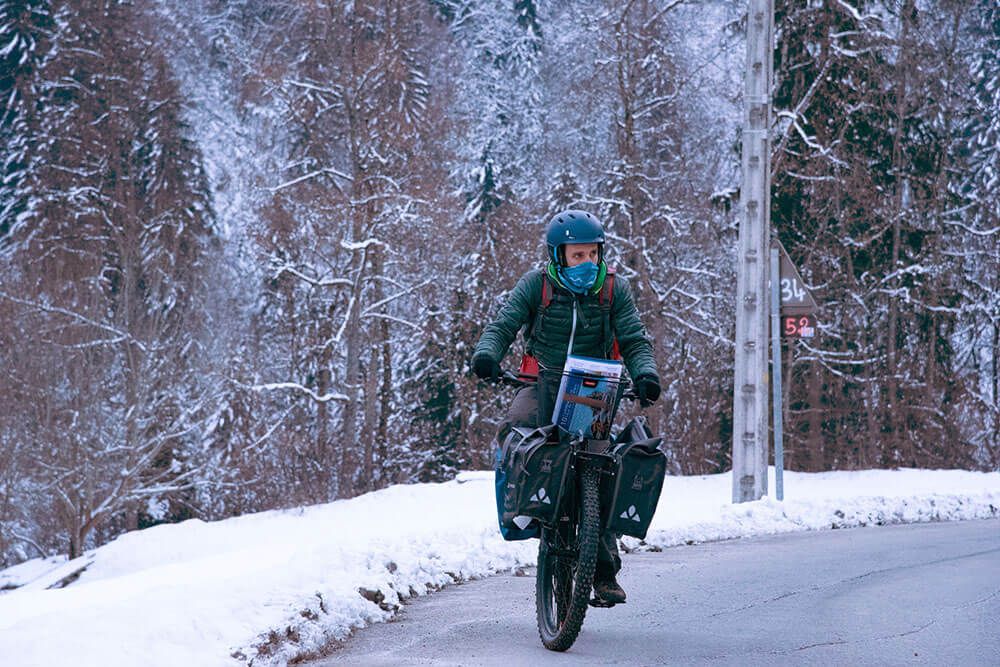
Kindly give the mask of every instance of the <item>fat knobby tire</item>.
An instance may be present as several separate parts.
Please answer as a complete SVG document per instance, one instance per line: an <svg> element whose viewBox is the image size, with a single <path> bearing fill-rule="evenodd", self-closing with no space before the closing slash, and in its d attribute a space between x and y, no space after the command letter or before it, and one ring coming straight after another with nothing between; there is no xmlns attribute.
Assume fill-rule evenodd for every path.
<svg viewBox="0 0 1000 667"><path fill-rule="evenodd" d="M566 590L569 586L569 576L556 578L557 583L553 592L553 577L562 567L559 558L549 557L547 551L546 534L540 542L538 566L536 580L536 612L539 634L543 644L548 650L565 651L573 645L581 629L589 604L597 555L600 515L598 486L599 482L599 470L584 462L580 477L579 500L580 505L579 524L577 531L579 549L575 567L571 573L572 579L571 591Z"/></svg>

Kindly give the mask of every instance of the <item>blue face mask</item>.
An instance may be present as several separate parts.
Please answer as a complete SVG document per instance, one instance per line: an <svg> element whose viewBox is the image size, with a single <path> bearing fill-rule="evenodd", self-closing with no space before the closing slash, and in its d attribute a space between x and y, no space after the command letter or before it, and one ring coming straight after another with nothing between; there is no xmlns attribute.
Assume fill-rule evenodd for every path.
<svg viewBox="0 0 1000 667"><path fill-rule="evenodd" d="M567 268L563 267L559 269L560 277L567 288L572 291L579 294L585 294L593 287L599 272L599 268L597 264L588 261L575 266Z"/></svg>

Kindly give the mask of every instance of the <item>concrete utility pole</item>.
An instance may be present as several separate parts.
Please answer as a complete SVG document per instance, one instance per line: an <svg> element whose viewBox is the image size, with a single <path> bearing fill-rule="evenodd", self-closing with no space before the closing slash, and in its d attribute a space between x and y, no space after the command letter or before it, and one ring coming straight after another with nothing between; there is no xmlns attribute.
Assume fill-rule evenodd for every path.
<svg viewBox="0 0 1000 667"><path fill-rule="evenodd" d="M742 180L737 267L737 299L735 355L734 410L732 459L733 467L733 503L757 500L767 493L768 431L768 305L770 189L770 151L771 91L773 75L773 35L774 13L773 0L750 0L747 27L747 60L742 160Z"/></svg>

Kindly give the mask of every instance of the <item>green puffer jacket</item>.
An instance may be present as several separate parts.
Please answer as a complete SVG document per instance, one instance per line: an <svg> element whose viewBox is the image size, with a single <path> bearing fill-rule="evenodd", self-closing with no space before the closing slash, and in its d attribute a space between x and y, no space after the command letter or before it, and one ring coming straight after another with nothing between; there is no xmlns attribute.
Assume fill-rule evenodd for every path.
<svg viewBox="0 0 1000 667"><path fill-rule="evenodd" d="M474 350L473 359L484 356L501 362L521 327L525 327L526 348L545 369L561 369L565 362L572 325L572 308L577 304L577 324L573 350L576 355L604 358L610 357L612 341L616 337L626 367L631 377L652 376L659 380L650 339L641 321L626 280L622 276L615 275L610 314L611 337L604 342L604 324L598 295L605 276L603 266L594 288L586 295L576 295L560 285L552 268L547 266L547 271L534 269L522 276L508 297L494 321L486 326ZM542 283L547 274L553 286L551 302L535 323L541 303Z"/></svg>

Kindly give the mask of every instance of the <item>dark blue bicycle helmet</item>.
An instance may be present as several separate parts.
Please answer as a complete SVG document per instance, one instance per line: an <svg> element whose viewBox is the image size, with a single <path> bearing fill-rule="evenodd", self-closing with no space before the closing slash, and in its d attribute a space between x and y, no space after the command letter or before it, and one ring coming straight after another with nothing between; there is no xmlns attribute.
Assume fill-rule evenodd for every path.
<svg viewBox="0 0 1000 667"><path fill-rule="evenodd" d="M549 257L559 266L565 266L565 254L561 249L564 245L573 244L598 243L600 258L603 259L605 236L603 225L596 217L586 211L571 209L560 212L554 216L549 223L546 235L546 241Z"/></svg>

